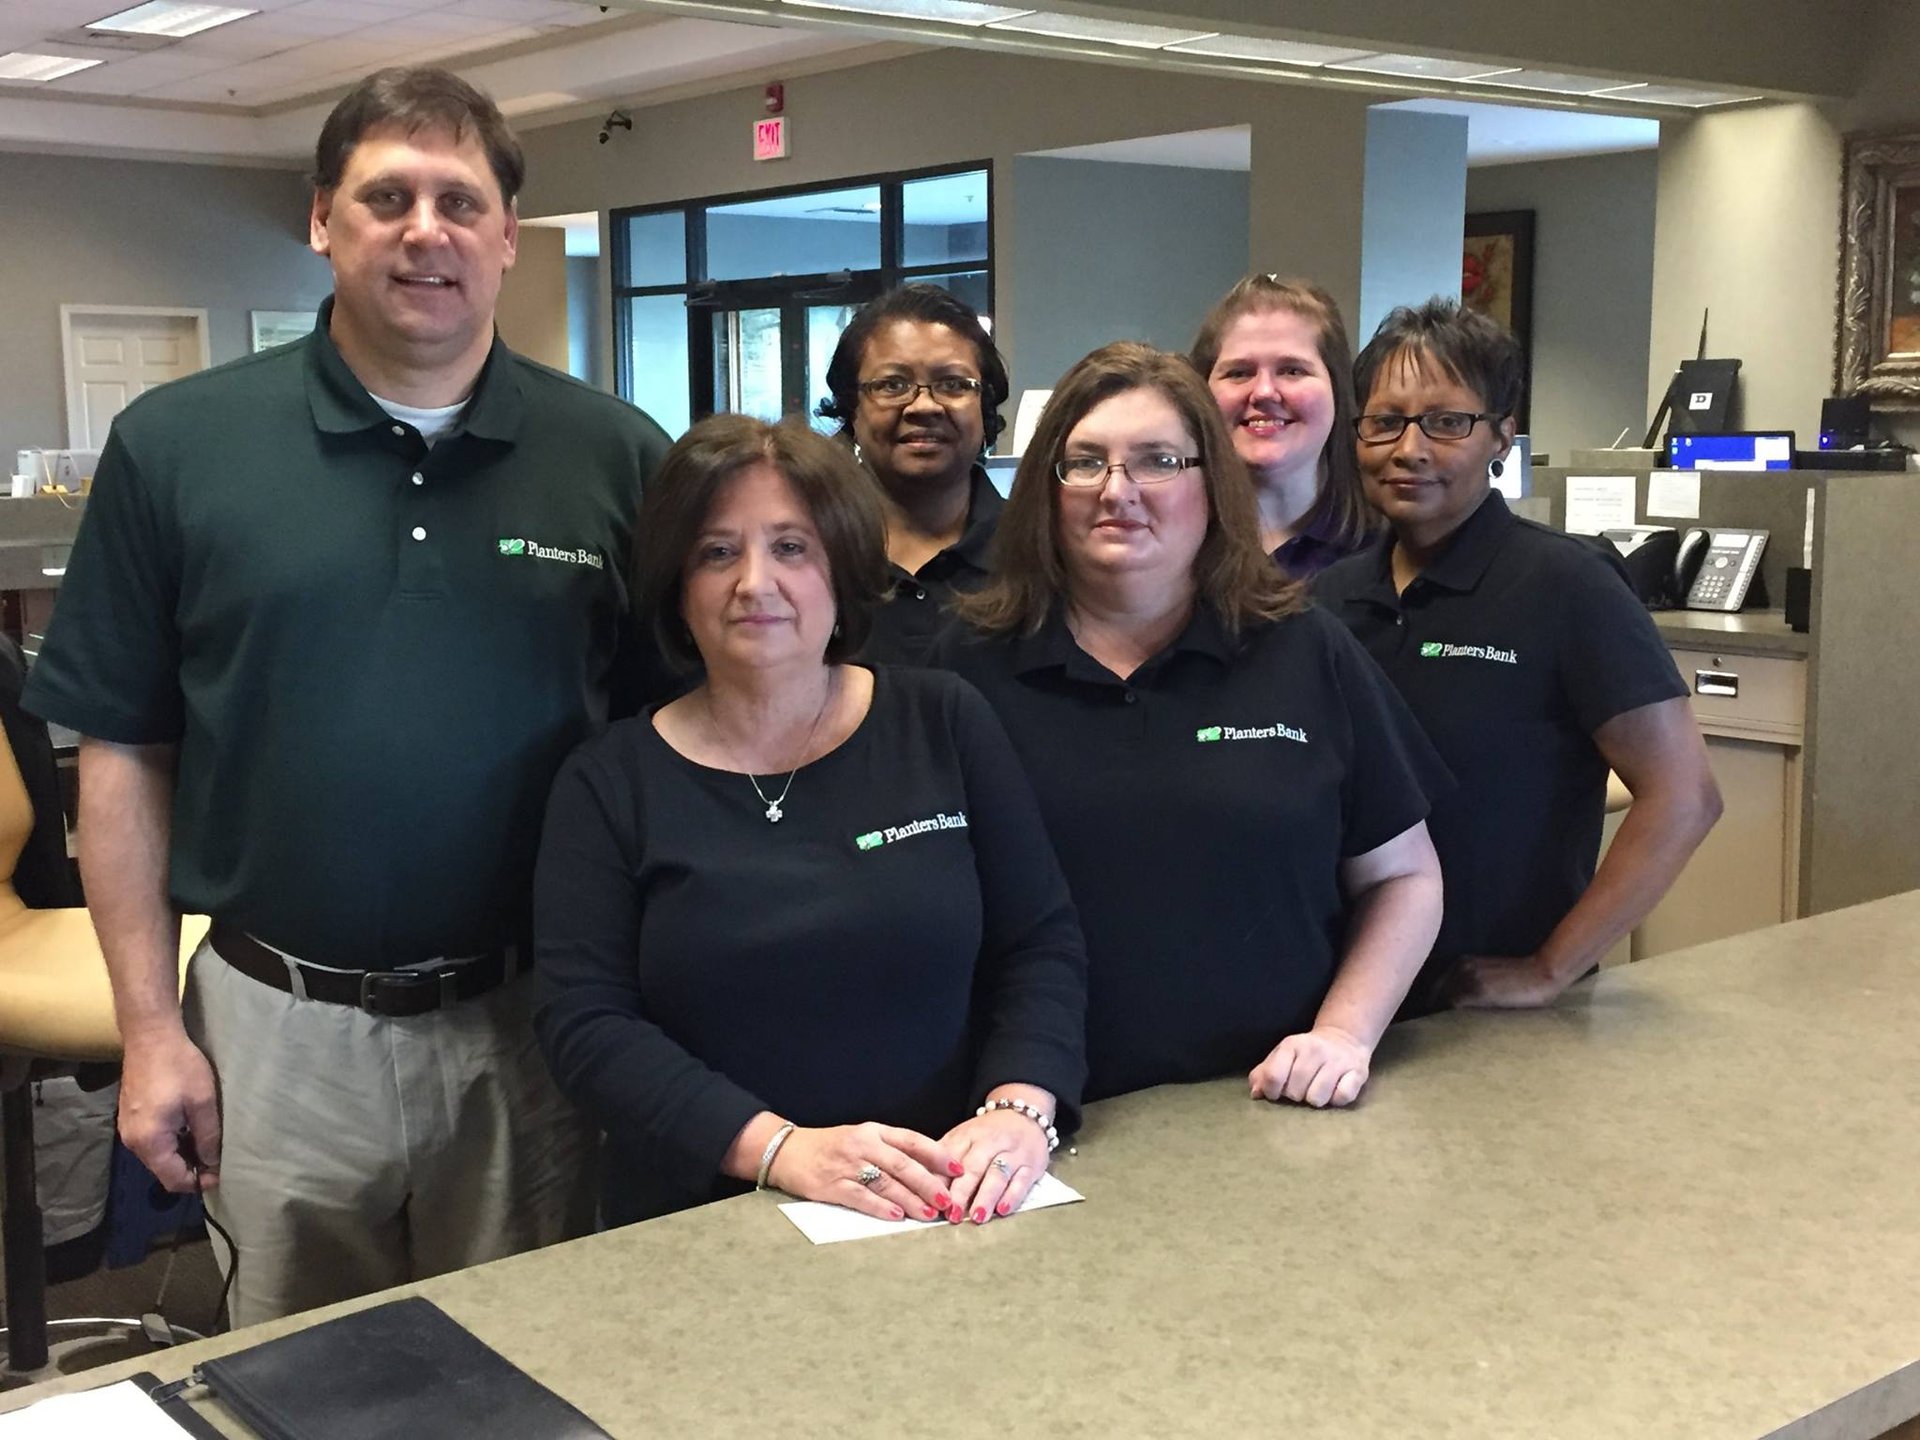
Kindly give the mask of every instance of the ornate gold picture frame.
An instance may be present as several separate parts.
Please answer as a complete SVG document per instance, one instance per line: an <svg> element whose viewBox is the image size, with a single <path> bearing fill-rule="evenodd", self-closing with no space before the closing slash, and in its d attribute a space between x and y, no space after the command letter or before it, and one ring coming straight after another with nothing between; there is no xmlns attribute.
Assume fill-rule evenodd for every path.
<svg viewBox="0 0 1920 1440"><path fill-rule="evenodd" d="M1841 260L1835 366L1835 394L1868 394L1880 409L1920 409L1920 133L1853 135L1845 140L1841 225Z"/></svg>

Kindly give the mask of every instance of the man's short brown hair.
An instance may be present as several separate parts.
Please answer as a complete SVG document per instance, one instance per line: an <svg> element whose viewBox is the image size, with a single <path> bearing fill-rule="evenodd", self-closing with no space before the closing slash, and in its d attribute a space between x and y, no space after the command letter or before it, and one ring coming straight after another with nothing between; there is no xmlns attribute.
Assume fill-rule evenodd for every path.
<svg viewBox="0 0 1920 1440"><path fill-rule="evenodd" d="M525 157L500 110L489 97L454 73L438 66L388 67L366 77L338 102L324 123L316 147L313 182L318 190L330 191L338 187L353 149L373 130L392 127L410 135L429 130L445 131L458 144L471 135L478 139L506 204L513 205L525 179Z"/></svg>
<svg viewBox="0 0 1920 1440"><path fill-rule="evenodd" d="M744 415L722 414L698 421L674 444L646 489L638 522L632 590L635 613L650 616L661 655L681 669L696 669L703 662L683 617L682 602L685 568L721 487L755 464L769 463L794 490L824 546L837 623L824 655L829 664L858 655L872 631L873 608L888 593L885 526L876 486L843 445L820 435L798 418L771 424Z"/></svg>

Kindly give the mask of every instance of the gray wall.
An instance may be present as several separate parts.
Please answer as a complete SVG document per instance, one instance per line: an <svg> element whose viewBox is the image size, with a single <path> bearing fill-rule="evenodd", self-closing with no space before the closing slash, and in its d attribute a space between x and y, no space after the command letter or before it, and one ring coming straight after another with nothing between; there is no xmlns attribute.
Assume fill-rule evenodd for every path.
<svg viewBox="0 0 1920 1440"><path fill-rule="evenodd" d="M1655 200L1659 165L1657 152L1649 151L1477 168L1468 172L1468 211L1532 210L1535 214L1535 244L1531 429L1535 449L1564 464L1571 449L1609 446L1623 427L1632 426L1629 442L1637 445L1648 420L1646 389L1653 282Z"/></svg>
<svg viewBox="0 0 1920 1440"><path fill-rule="evenodd" d="M1012 163L1016 218L1012 262L997 279L1003 306L1018 316L1022 342L1013 367L1014 390L1052 387L1061 374L1088 351L1113 339L1137 339L1184 351L1206 311L1247 269L1249 184L1245 173L1021 156Z"/></svg>
<svg viewBox="0 0 1920 1440"><path fill-rule="evenodd" d="M598 301L598 260L593 257L569 257L566 262L568 308L569 373L587 383L610 390L601 365L602 344L607 318Z"/></svg>
<svg viewBox="0 0 1920 1440"><path fill-rule="evenodd" d="M1360 303L1354 333L1361 344L1393 307L1420 303L1436 295L1458 295L1461 281L1461 242L1464 231L1468 122L1464 117L1403 111L1373 109L1367 119Z"/></svg>
<svg viewBox="0 0 1920 1440"><path fill-rule="evenodd" d="M67 442L59 306L71 303L208 309L212 360L217 364L248 352L250 310L315 307L331 290L327 265L305 247L309 188L296 172L0 153L0 355L0 455L31 445L60 446Z"/></svg>

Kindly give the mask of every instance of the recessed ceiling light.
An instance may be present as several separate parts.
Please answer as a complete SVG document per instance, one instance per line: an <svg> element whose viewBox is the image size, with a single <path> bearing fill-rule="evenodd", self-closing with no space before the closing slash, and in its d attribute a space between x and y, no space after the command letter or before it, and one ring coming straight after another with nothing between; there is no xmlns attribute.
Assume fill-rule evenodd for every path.
<svg viewBox="0 0 1920 1440"><path fill-rule="evenodd" d="M977 3L967 0L786 0L787 4L804 7L856 12L905 18L914 18L966 26L977 26L1030 14L1027 8Z"/></svg>
<svg viewBox="0 0 1920 1440"><path fill-rule="evenodd" d="M100 59L80 59L27 52L14 52L0 55L0 80L46 82L70 75L102 63Z"/></svg>
<svg viewBox="0 0 1920 1440"><path fill-rule="evenodd" d="M1487 79L1494 76L1516 73L1519 67L1497 65L1489 62L1446 59L1437 57L1388 53L1371 55L1332 64L1327 68L1426 79L1462 81Z"/></svg>
<svg viewBox="0 0 1920 1440"><path fill-rule="evenodd" d="M1674 86L1643 84L1617 86L1594 94L1592 98L1620 99L1638 103L1696 108L1753 101L1764 97Z"/></svg>
<svg viewBox="0 0 1920 1440"><path fill-rule="evenodd" d="M1346 47L1338 47L1256 37L1223 34L1196 40L1179 42L1165 48L1172 52L1308 66L1324 66L1343 60L1360 58L1372 52Z"/></svg>
<svg viewBox="0 0 1920 1440"><path fill-rule="evenodd" d="M1589 95L1618 87L1624 82L1611 78L1522 69L1510 73L1487 79L1485 83L1495 86L1574 95Z"/></svg>
<svg viewBox="0 0 1920 1440"><path fill-rule="evenodd" d="M182 0L153 0L88 24L86 29L182 38L256 14L258 10L204 4L186 3Z"/></svg>
<svg viewBox="0 0 1920 1440"><path fill-rule="evenodd" d="M1026 16L994 23L991 28L1142 48L1157 49L1182 42L1209 38L1211 32L1206 32L1075 16L1034 13Z"/></svg>

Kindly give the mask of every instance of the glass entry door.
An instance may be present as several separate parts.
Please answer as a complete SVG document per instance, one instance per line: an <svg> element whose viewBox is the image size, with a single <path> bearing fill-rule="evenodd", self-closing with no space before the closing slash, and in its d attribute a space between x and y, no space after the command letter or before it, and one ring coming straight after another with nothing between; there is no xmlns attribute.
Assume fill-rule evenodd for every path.
<svg viewBox="0 0 1920 1440"><path fill-rule="evenodd" d="M706 393L695 398L698 414L730 410L772 422L793 414L813 418L813 411L826 394L826 372L839 337L859 306L879 292L879 276L869 273L844 276L714 287L705 301L711 312L706 331L710 349ZM829 422L812 421L823 428L832 428Z"/></svg>

